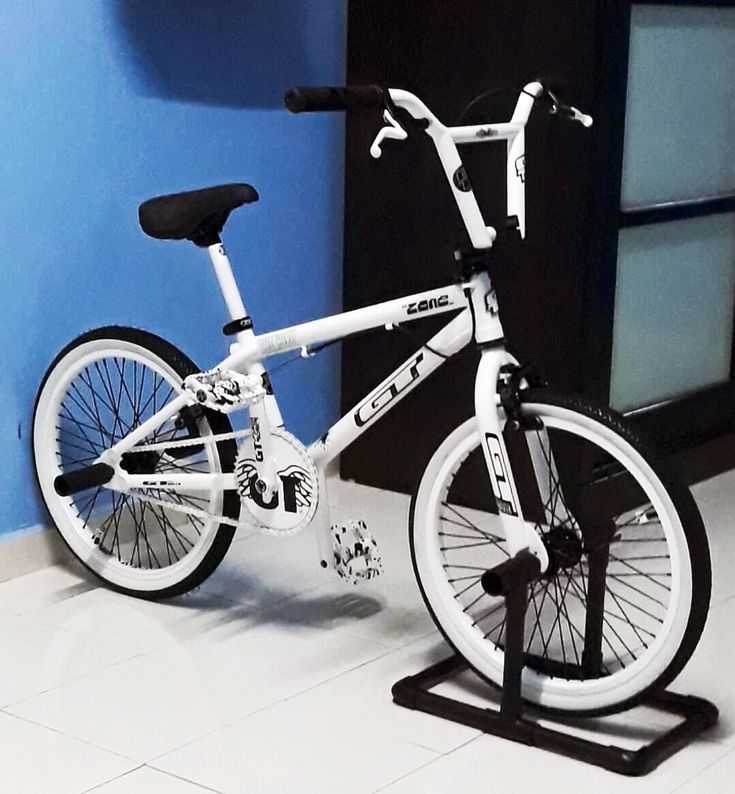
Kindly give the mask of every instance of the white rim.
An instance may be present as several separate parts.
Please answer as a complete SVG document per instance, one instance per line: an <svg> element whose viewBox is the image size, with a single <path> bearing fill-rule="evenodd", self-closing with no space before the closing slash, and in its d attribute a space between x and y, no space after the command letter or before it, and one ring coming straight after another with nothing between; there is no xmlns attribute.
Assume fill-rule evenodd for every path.
<svg viewBox="0 0 735 794"><path fill-rule="evenodd" d="M545 707L575 711L605 708L633 697L655 681L668 667L680 646L688 623L692 599L692 577L688 546L681 521L666 490L653 470L638 452L614 431L590 418L566 408L544 404L524 404L524 412L541 417L547 427L571 432L599 446L623 464L634 477L657 511L670 553L671 593L665 620L656 638L637 660L611 675L585 681L551 678L526 668L523 677L524 697ZM486 640L461 608L443 568L437 529L441 504L461 463L479 443L476 420L470 419L453 432L439 448L429 463L421 481L415 507L413 533L417 568L423 589L436 618L454 645L476 670L498 684L502 683L503 653Z"/></svg>
<svg viewBox="0 0 735 794"><path fill-rule="evenodd" d="M99 339L86 342L74 348L57 363L47 379L39 396L34 423L34 456L40 487L48 509L58 529L77 557L105 580L119 587L137 591L152 592L176 585L197 569L211 547L217 533L218 521L210 519L203 524L200 535L194 546L178 561L161 568L137 568L123 563L98 548L89 529L83 527L75 509L73 497L59 497L53 486L54 480L62 471L57 454L56 426L61 404L73 380L89 365L104 358L120 357L145 366L165 380L179 394L181 390L181 376L169 365L146 347L121 339ZM214 489L209 494L209 511L219 514L222 508L222 492ZM220 471L219 458L212 445L206 445L206 457L212 471Z"/></svg>

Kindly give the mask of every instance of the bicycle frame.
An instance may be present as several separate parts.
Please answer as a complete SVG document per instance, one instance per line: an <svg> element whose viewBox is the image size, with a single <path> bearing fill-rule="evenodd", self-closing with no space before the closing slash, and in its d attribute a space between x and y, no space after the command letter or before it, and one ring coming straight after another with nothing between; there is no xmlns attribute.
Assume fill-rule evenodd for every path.
<svg viewBox="0 0 735 794"><path fill-rule="evenodd" d="M238 333L229 355L215 367L220 370L230 370L257 375L265 372L263 361L274 355L344 338L349 335L385 326L389 327L448 312L458 313L454 318L356 405L308 448L319 468L323 468L450 357L462 350L475 335L476 340L494 346L491 352L505 363L512 361L502 346L503 332L497 312L497 302L488 275L476 274L467 283L450 285L259 335L250 329ZM152 431L193 401L190 395L184 392L104 453L103 460L117 458L147 437ZM225 274L232 275L223 246L219 244L208 248L231 315L246 316L241 301L233 301ZM213 478L218 478L220 487L235 487L233 474L180 474L181 487L210 488ZM264 399L268 422L273 426L282 426L283 422L275 395L269 393ZM157 480L157 475L134 475L122 473L128 487L141 487L144 479L148 486Z"/></svg>
<svg viewBox="0 0 735 794"><path fill-rule="evenodd" d="M485 456L497 501L504 506L500 516L511 553L529 546L544 561L546 554L534 529L524 521L503 438L504 417L496 391L501 366L518 363L506 350L495 293L487 273L477 273L464 283L450 285L259 335L250 329L239 332L229 355L216 368L260 375L265 372L263 361L274 355L337 339L370 329L407 323L430 316L456 311L456 316L340 419L322 437L307 448L317 467L324 492L328 464L446 361L474 340L481 346L482 354L475 385L475 408ZM194 400L184 392L100 456L100 462L110 463L117 471L107 487L128 492L131 488L178 488L190 490L238 489L235 473L197 473L167 474L129 474L116 465L122 454L139 444L153 431ZM232 319L246 315L224 248L219 243L208 250ZM321 559L330 560L325 547L329 525L327 496L321 498L315 519L320 529ZM275 394L265 396L262 420L267 428L283 425ZM270 459L265 449L265 462Z"/></svg>
<svg viewBox="0 0 735 794"><path fill-rule="evenodd" d="M517 363L505 349L496 296L486 272L476 273L462 284L454 284L258 335L250 327L239 332L229 354L215 369L232 370L262 377L266 373L262 362L270 356L335 340L381 326L388 327L443 313L458 312L454 318L307 449L317 467L322 485L326 487L326 473L329 463L440 366L474 339L482 351L475 384L475 409L485 458L511 555L526 547L539 557L544 571L549 558L534 528L524 521L503 437L504 417L497 394L498 376L503 365ZM525 235L525 152L524 129L536 98L544 91L538 82L524 87L510 123L448 128L441 124L418 98L406 91L390 90L392 102L425 122L425 133L431 136L474 248L490 248L496 235L494 228L486 226L457 150L457 144L504 140L507 144L508 173L507 188L508 213L516 216L521 237ZM142 442L152 431L194 401L186 391L104 453L99 460L114 467L116 472L107 487L124 491L134 488L237 489L235 473L178 473L173 482L171 474L128 474L118 466L121 455ZM235 321L248 316L223 246L218 243L207 248L231 319ZM267 394L261 404L250 407L251 419L256 415L262 431L264 459L260 475L267 484L274 482L275 464L268 448L268 428L284 426L275 395ZM320 500L316 518L324 530L330 526L323 512L329 508L325 495ZM332 562L325 550L329 539L321 532L322 559Z"/></svg>

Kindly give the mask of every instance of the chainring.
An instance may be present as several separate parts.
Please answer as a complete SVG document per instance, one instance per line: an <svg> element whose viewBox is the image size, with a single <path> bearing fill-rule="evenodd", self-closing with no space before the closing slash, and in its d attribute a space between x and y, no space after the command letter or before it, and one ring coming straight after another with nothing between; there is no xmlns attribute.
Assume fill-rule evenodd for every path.
<svg viewBox="0 0 735 794"><path fill-rule="evenodd" d="M289 432L280 428L276 428L271 431L271 446L277 462L278 487L271 498L267 499L256 490L257 470L256 456L251 435L247 435L239 446L235 467L241 501L241 522L261 531L276 535L292 535L309 525L317 509L319 493L319 480L316 466L304 445Z"/></svg>

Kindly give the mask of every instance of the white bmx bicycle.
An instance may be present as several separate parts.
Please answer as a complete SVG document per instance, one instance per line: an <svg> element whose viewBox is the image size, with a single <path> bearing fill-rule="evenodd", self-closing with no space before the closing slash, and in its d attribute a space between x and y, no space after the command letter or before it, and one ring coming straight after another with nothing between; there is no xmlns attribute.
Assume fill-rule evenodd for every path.
<svg viewBox="0 0 735 794"><path fill-rule="evenodd" d="M377 158L383 141L422 133L432 138L473 248L459 259L460 278L447 286L260 335L254 332L219 236L231 210L259 198L252 186L234 184L155 198L140 205L140 224L147 234L158 239L188 239L207 249L231 319L222 330L234 338L227 358L204 372L174 346L148 331L109 326L83 334L59 353L40 386L32 428L37 479L50 516L71 550L91 571L118 591L146 598L174 597L199 585L221 562L239 526L286 536L314 524L319 540L316 563L354 582L376 576L381 567L376 545L363 522L333 527L326 493L328 463L449 358L473 341L481 354L474 389L476 413L446 438L428 462L411 504L409 536L415 573L425 602L445 638L483 678L500 685L503 675L505 604L482 588L482 573L525 548L539 559L541 574L529 590L524 651L523 698L544 708L585 714L613 712L638 702L650 689L667 685L686 664L701 634L709 605L710 565L706 535L693 498L617 413L576 396L560 394L535 383L507 351L485 256L497 233L485 223L456 145L500 141L507 147L507 200L509 225L525 236L525 127L535 103L549 100L552 113L589 126L591 118L562 104L537 81L523 87L510 122L445 127L416 96L406 91L373 87L293 89L285 97L292 112L377 108L385 121L370 151ZM419 318L446 313L450 321L323 436L306 447L286 430L263 361L286 351L314 352L327 343L383 325L389 332ZM227 414L240 408L249 410L249 428L234 433Z"/></svg>

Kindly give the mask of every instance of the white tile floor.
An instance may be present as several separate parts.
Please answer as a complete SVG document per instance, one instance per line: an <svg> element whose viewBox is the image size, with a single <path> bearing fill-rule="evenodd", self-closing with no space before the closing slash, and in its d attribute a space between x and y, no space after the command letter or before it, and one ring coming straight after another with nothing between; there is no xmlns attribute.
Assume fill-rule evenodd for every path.
<svg viewBox="0 0 735 794"><path fill-rule="evenodd" d="M201 590L172 604L151 604L111 594L70 566L47 568L0 585L0 791L4 794L193 794L209 792L357 794L384 790L388 794L541 790L569 794L637 791L717 794L735 791L735 574L735 474L726 474L694 489L710 532L714 569L713 606L704 639L675 688L711 697L722 709L721 723L715 730L643 779L625 778L396 706L390 700L390 684L448 653L427 615L413 580L406 540L407 498L350 484L341 485L339 499L347 514L366 519L379 539L387 570L383 577L359 590L328 579L315 564L314 540L308 533L284 541L261 535L238 538L224 564ZM609 718L596 726L610 742L632 745L649 736L660 717L640 709L633 716ZM445 687L480 702L489 692L470 679Z"/></svg>

